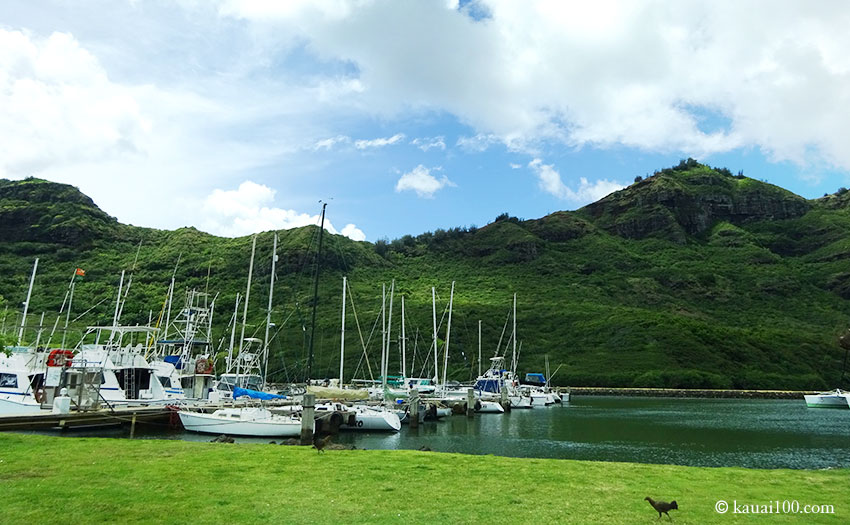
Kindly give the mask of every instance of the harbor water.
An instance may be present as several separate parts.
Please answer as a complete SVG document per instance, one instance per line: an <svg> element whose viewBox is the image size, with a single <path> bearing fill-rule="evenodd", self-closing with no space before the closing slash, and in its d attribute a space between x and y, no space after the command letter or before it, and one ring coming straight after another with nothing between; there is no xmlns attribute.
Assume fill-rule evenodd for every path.
<svg viewBox="0 0 850 525"><path fill-rule="evenodd" d="M341 432L333 441L363 449L418 449L425 447L433 451L518 457L555 458L688 465L692 466L813 469L850 467L850 410L807 409L803 400L645 398L577 396L569 403L502 414L477 414L473 419L455 415L438 422L427 422L414 430L405 425L398 433ZM214 436L141 426L136 431L136 438L178 439L207 442ZM127 429L65 433L71 435L127 436ZM236 438L237 442L269 443L269 439Z"/></svg>

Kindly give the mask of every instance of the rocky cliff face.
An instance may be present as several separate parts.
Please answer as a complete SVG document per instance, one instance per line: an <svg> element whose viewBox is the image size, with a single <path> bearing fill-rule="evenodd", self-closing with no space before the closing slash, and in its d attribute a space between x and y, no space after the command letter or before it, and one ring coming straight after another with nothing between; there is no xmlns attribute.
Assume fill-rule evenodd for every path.
<svg viewBox="0 0 850 525"><path fill-rule="evenodd" d="M598 227L626 238L641 238L657 236L683 243L688 236L699 235L721 220L736 224L765 220L777 220L801 217L813 207L807 200L775 186L749 178L724 174L702 165L685 171L666 170L582 208L581 212L590 217Z"/></svg>
<svg viewBox="0 0 850 525"><path fill-rule="evenodd" d="M96 238L114 235L120 227L116 219L99 209L91 199L72 186L33 178L22 181L0 180L0 241L9 242L46 242L70 245L85 244Z"/></svg>

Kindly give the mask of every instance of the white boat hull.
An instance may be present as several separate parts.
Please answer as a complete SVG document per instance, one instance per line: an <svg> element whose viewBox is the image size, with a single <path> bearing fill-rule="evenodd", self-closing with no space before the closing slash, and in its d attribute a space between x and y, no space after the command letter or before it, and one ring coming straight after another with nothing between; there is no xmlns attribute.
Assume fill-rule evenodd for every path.
<svg viewBox="0 0 850 525"><path fill-rule="evenodd" d="M182 423L186 430L202 433L260 437L299 437L301 430L301 420L285 416L274 415L267 411L240 412L247 409L221 409L209 414L182 410L178 412ZM231 417L234 413L239 417Z"/></svg>
<svg viewBox="0 0 850 525"><path fill-rule="evenodd" d="M846 393L825 392L813 395L805 395L804 397L808 408L834 408L845 409L850 408L850 394Z"/></svg>
<svg viewBox="0 0 850 525"><path fill-rule="evenodd" d="M0 415L36 414L42 411L40 404L32 402L22 402L5 399L0 398Z"/></svg>
<svg viewBox="0 0 850 525"><path fill-rule="evenodd" d="M401 422L399 416L394 412L387 410L378 410L367 407L359 407L355 406L355 426L343 425L343 428L347 428L359 430L380 431L391 431L398 432L401 428Z"/></svg>
<svg viewBox="0 0 850 525"><path fill-rule="evenodd" d="M524 396L509 396L509 400L511 404L511 408L513 409L532 408L532 401L530 397Z"/></svg>
<svg viewBox="0 0 850 525"><path fill-rule="evenodd" d="M480 400L480 407L476 412L483 413L504 413L504 409L500 403L490 401L486 401Z"/></svg>

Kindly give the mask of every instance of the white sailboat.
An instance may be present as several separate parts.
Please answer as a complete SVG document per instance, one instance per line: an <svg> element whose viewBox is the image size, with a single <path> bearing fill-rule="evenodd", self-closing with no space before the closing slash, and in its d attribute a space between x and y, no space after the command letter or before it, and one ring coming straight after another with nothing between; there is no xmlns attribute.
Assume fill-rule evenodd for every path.
<svg viewBox="0 0 850 525"><path fill-rule="evenodd" d="M196 411L182 410L178 412L181 422L186 430L203 433L261 437L295 437L300 436L302 424L300 417L274 414L264 407L242 407L238 408L222 408L208 414Z"/></svg>

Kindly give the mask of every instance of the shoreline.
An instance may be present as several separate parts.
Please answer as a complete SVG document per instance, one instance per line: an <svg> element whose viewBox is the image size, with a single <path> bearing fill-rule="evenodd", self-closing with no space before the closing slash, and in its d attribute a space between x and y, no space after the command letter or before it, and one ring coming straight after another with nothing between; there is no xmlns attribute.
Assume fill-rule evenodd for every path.
<svg viewBox="0 0 850 525"><path fill-rule="evenodd" d="M814 391L764 390L709 389L643 388L599 387L557 387L558 392L569 391L570 395L585 396L651 397L692 398L724 398L747 399L788 399L803 400L805 395L818 393Z"/></svg>

